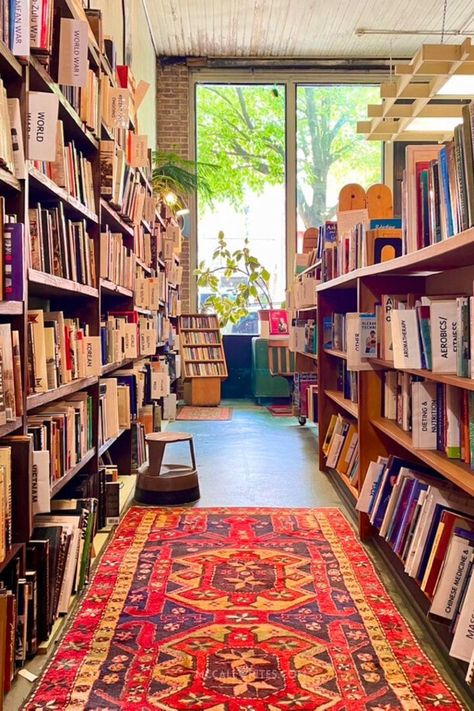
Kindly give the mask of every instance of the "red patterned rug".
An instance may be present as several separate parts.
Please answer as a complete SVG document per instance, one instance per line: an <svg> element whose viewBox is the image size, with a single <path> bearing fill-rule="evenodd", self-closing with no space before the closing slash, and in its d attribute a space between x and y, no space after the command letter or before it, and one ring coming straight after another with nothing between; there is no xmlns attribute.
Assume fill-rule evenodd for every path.
<svg viewBox="0 0 474 711"><path fill-rule="evenodd" d="M201 421L226 421L232 419L232 409L227 407L206 407L184 406L179 412L176 419L178 420Z"/></svg>
<svg viewBox="0 0 474 711"><path fill-rule="evenodd" d="M129 711L312 711L332 708L337 711L453 710L462 709L419 647L382 585L347 521L338 509L177 509L131 508L126 515L104 555L78 613L26 709L30 711L124 710Z"/></svg>

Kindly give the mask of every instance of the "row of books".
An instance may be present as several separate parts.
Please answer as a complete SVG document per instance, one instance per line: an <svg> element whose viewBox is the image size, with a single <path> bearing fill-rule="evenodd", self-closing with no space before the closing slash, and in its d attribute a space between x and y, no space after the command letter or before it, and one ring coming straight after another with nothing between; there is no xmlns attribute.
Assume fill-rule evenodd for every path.
<svg viewBox="0 0 474 711"><path fill-rule="evenodd" d="M102 365L118 363L125 359L134 358L141 356L154 355L158 344L169 340L172 332L170 322L162 312L152 312L152 315L139 315L137 311L111 311L102 317L100 327L101 361Z"/></svg>
<svg viewBox="0 0 474 711"><path fill-rule="evenodd" d="M17 669L38 652L38 645L48 639L56 619L68 611L72 594L81 591L88 579L92 552L92 542L97 526L97 499L61 499L51 501L51 512L37 516L31 536L26 545L26 556L23 563L21 550L0 575L0 655L3 666L2 671L3 693L10 690Z"/></svg>
<svg viewBox="0 0 474 711"><path fill-rule="evenodd" d="M222 352L220 347L204 347L192 346L194 347L183 348L183 355L186 360L217 360L222 359Z"/></svg>
<svg viewBox="0 0 474 711"><path fill-rule="evenodd" d="M337 364L337 376L336 389L343 394L344 398L358 404L358 382L357 371L349 369L345 359L338 359Z"/></svg>
<svg viewBox="0 0 474 711"><path fill-rule="evenodd" d="M134 252L123 243L127 239L120 233L113 233L108 227L100 234L100 277L108 280L116 284L132 290L134 289L134 285L136 266L136 260Z"/></svg>
<svg viewBox="0 0 474 711"><path fill-rule="evenodd" d="M287 290L286 295L286 301L288 309L293 310L313 306L316 304L316 286L320 283L321 273L319 265L315 269L303 274L295 279L292 285L291 289ZM299 255L304 257L307 255Z"/></svg>
<svg viewBox="0 0 474 711"><path fill-rule="evenodd" d="M5 212L5 201L3 197L0 197L0 299L7 301L23 301L25 295L24 272L24 255L25 247L24 224L16 222L16 215L7 215Z"/></svg>
<svg viewBox="0 0 474 711"><path fill-rule="evenodd" d="M395 456L389 456L370 463L362 485L356 509L368 514L371 522L402 562L406 573L416 580L431 602L430 613L449 622L453 636L450 655L469 663L474 655L474 638L472 632L472 617L474 606L474 509L472 498L456 489L431 470Z"/></svg>
<svg viewBox="0 0 474 711"><path fill-rule="evenodd" d="M474 224L473 120L474 108L472 102L463 106L462 113L462 123L455 128L453 139L442 145L406 146L406 165L402 187L404 227L407 251L413 251L448 238L466 229Z"/></svg>
<svg viewBox="0 0 474 711"><path fill-rule="evenodd" d="M310 419L317 421L317 409L318 377L316 372L295 372L293 378L293 406L296 413L302 417L309 417L312 411L313 416Z"/></svg>
<svg viewBox="0 0 474 711"><path fill-rule="evenodd" d="M181 328L188 329L194 329L198 330L203 329L215 329L217 332L219 328L217 317L213 315L205 316L207 315L191 316L186 316L181 316L181 320L180 322ZM204 334L200 334L201 337Z"/></svg>
<svg viewBox="0 0 474 711"><path fill-rule="evenodd" d="M474 331L471 327L471 317L474 307L474 298L465 296L451 298L441 297L385 295L382 300L379 322L383 320L389 310L389 321L385 320L384 327L381 331L381 340L380 351L387 360L392 360L395 368L406 368L427 369L437 373L455 374L461 377L472 377L471 359Z"/></svg>
<svg viewBox="0 0 474 711"><path fill-rule="evenodd" d="M92 213L96 214L97 210L94 191L92 163L86 157L75 145L73 140L65 143L63 122L58 120L56 135L56 156L54 161L32 161L33 167L55 183L59 187L64 189L67 194L89 209Z"/></svg>
<svg viewBox="0 0 474 711"><path fill-rule="evenodd" d="M185 362L185 376L191 377L200 376L225 376L226 374L225 362L217 363L208 362L206 363L197 363Z"/></svg>
<svg viewBox="0 0 474 711"><path fill-rule="evenodd" d="M99 93L99 79L95 72L89 67L87 71L87 76L86 83L83 87L59 85L59 87L66 99L75 110L86 128L93 132L96 136L100 136L100 106L98 101Z"/></svg>
<svg viewBox="0 0 474 711"><path fill-rule="evenodd" d="M166 306L167 316L175 318L181 315L181 302L178 291L173 288L168 288L168 291L166 301Z"/></svg>
<svg viewBox="0 0 474 711"><path fill-rule="evenodd" d="M289 349L294 352L302 352L314 354L317 354L318 350L317 324L314 319L299 319L293 318L289 330Z"/></svg>
<svg viewBox="0 0 474 711"><path fill-rule="evenodd" d="M426 380L395 371L387 371L384 376L383 401L383 416L397 422L401 428L412 433L413 446L418 449L437 450L443 452L449 459L460 459L474 468L474 431L472 427L474 420L474 397L472 392L453 386Z"/></svg>
<svg viewBox="0 0 474 711"><path fill-rule="evenodd" d="M0 425L10 422L23 415L23 394L22 371L20 347L20 338L19 331L12 329L10 324L0 324Z"/></svg>
<svg viewBox="0 0 474 711"><path fill-rule="evenodd" d="M99 382L99 447L103 445L106 441L112 438L117 437L121 429L129 429L131 425L131 398L130 385L121 382L116 378L103 378Z"/></svg>
<svg viewBox="0 0 474 711"><path fill-rule="evenodd" d="M33 437L33 491L37 493L33 497L33 514L50 511L50 488L81 461L92 447L92 397L86 392L82 391L69 396L66 400L57 401L28 417L28 432Z"/></svg>
<svg viewBox="0 0 474 711"><path fill-rule="evenodd" d="M347 351L348 367L358 368L370 358L378 357L393 363L394 368L426 369L436 373L457 375L461 377L472 377L471 364L472 337L471 320L474 298L465 296L451 298L433 296L399 295L381 295L380 302L376 304L374 313L367 314L359 313L333 314L323 319L324 347Z"/></svg>
<svg viewBox="0 0 474 711"><path fill-rule="evenodd" d="M52 39L53 16L54 0L29 0L27 9L17 0L5 0L0 7L0 38L15 55L23 56L29 53L24 50L25 44L29 44L31 51L50 51ZM25 33L30 35L27 43L23 36Z"/></svg>
<svg viewBox="0 0 474 711"><path fill-rule="evenodd" d="M158 256L161 251L159 243L159 230L154 229L152 234L147 230L145 230L142 224L134 225L133 250L135 254L145 265L150 266L153 264L153 268L158 271L158 264L156 258L153 263L153 252L152 243L154 246L155 254Z"/></svg>
<svg viewBox="0 0 474 711"><path fill-rule="evenodd" d="M323 348L330 350L339 350L347 353L348 366L355 367L362 365L363 361L377 356L377 321L375 313L336 313L323 317Z"/></svg>
<svg viewBox="0 0 474 711"><path fill-rule="evenodd" d="M23 140L19 99L12 97L8 97L6 89L2 80L0 80L0 166L19 178L25 177Z"/></svg>
<svg viewBox="0 0 474 711"><path fill-rule="evenodd" d="M101 359L102 365L114 363L120 363L123 359L138 358L138 340L137 327L135 322L129 322L125 316L117 316L109 314L102 319L100 328L101 338Z"/></svg>
<svg viewBox="0 0 474 711"><path fill-rule="evenodd" d="M322 447L322 450L326 458L326 466L331 469L335 469L340 475L347 476L354 487L357 483L359 474L359 462L358 431L356 423L338 414L332 415L327 429Z"/></svg>
<svg viewBox="0 0 474 711"><path fill-rule="evenodd" d="M63 204L59 202L55 207L43 207L40 202L28 210L29 222L29 265L34 269L90 286L96 287L95 245L93 239L88 232L86 219L74 220L65 217Z"/></svg>
<svg viewBox="0 0 474 711"><path fill-rule="evenodd" d="M184 332L180 335L183 340L183 346L194 345L203 345L220 344L220 334L216 331L209 331L197 332L190 331L188 332Z"/></svg>
<svg viewBox="0 0 474 711"><path fill-rule="evenodd" d="M100 336L89 336L87 324L82 324L78 318L67 318L62 311L50 312L38 309L28 311L28 349L27 390L28 394L47 392L76 379L100 375L101 370L100 355Z"/></svg>
<svg viewBox="0 0 474 711"><path fill-rule="evenodd" d="M141 183L139 174L127 163L125 151L116 145L116 141L100 141L101 195L105 199L125 218L133 224L139 224L146 216L154 218L156 207L156 200L149 195L145 186Z"/></svg>
<svg viewBox="0 0 474 711"><path fill-rule="evenodd" d="M338 212L338 223L326 222L321 232L322 248L322 270L323 280L326 281L360 268L385 261L403 255L403 244L401 222L400 218L391 218L369 219L365 210Z"/></svg>
<svg viewBox="0 0 474 711"><path fill-rule="evenodd" d="M135 286L134 301L136 306L154 311L158 310L161 302L165 300L166 293L166 281L164 272L159 272L156 277L137 277L135 281ZM142 270L138 265L137 273ZM169 311L167 312L171 315Z"/></svg>

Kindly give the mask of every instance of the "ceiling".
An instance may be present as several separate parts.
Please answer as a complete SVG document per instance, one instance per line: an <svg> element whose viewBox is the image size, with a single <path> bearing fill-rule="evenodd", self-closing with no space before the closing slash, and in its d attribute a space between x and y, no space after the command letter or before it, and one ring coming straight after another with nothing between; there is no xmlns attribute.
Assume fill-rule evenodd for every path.
<svg viewBox="0 0 474 711"><path fill-rule="evenodd" d="M396 33L404 31L441 31L444 0L335 0L143 0L148 10L158 54L169 56L289 58L367 58L410 57L423 42L440 42L440 35L405 35ZM445 29L451 32L474 32L474 6L465 0L448 0ZM394 35L373 35L355 36L358 28L391 30ZM460 42L462 37L446 36L446 42Z"/></svg>

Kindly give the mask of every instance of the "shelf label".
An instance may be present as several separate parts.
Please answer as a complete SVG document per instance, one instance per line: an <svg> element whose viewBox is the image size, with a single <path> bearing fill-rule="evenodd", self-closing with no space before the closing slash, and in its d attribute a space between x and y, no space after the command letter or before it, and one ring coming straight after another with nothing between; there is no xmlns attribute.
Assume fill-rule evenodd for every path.
<svg viewBox="0 0 474 711"><path fill-rule="evenodd" d="M109 113L111 121L111 125L114 127L127 129L129 124L129 101L130 101L128 89L120 89L112 88L109 95L110 99Z"/></svg>
<svg viewBox="0 0 474 711"><path fill-rule="evenodd" d="M87 84L88 72L88 22L66 18L61 18L60 35L59 63L58 74L58 83L69 86L83 87Z"/></svg>
<svg viewBox="0 0 474 711"><path fill-rule="evenodd" d="M130 163L132 167L146 167L148 164L148 137L145 135L137 135L132 133L130 137L131 141L130 146Z"/></svg>
<svg viewBox="0 0 474 711"><path fill-rule="evenodd" d="M28 157L30 160L49 161L54 161L56 153L56 137L58 117L59 100L55 94L47 92L29 92L28 97Z"/></svg>
<svg viewBox="0 0 474 711"><path fill-rule="evenodd" d="M140 80L137 86L135 94L135 110L138 110L142 102L150 87L150 83L143 80Z"/></svg>

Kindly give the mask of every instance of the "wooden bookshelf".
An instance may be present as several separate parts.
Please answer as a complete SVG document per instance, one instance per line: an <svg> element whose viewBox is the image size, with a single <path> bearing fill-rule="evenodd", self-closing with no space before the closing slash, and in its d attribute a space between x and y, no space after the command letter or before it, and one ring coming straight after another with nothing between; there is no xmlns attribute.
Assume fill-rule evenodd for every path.
<svg viewBox="0 0 474 711"><path fill-rule="evenodd" d="M335 390L324 389L325 396L338 405L342 409L353 417L357 419L359 415L359 411L358 404L344 397L343 393Z"/></svg>
<svg viewBox="0 0 474 711"><path fill-rule="evenodd" d="M92 448L86 453L82 459L78 462L70 469L60 478L51 486L51 498L57 495L72 478L84 467L91 461L95 454L95 448Z"/></svg>
<svg viewBox="0 0 474 711"><path fill-rule="evenodd" d="M398 423L383 416L384 383L385 373L395 370L393 362L379 358L371 359L353 375L357 385L358 404L346 399L341 391L341 375L347 366L347 353L324 346L319 355L319 467L327 473L352 508L360 537L364 540L375 540L377 547L381 546L390 566L399 569L400 582L414 604L419 605L425 615L429 607L429 602L417 583L403 571L403 564L372 526L367 514L358 514L353 505L358 498L369 464L380 456L387 457L395 455L419 465L425 465L441 476L461 493L474 497L474 473L470 465L461 460L448 458L443 451L420 449L413 447L412 433L403 429ZM352 271L317 286L318 333L324 334L323 322L334 313L374 313L384 294L406 294L450 297L453 293L471 295L474 276L474 228L445 240L393 260ZM332 415L339 415L349 422L357 422L358 437L359 474L355 485L346 477L327 467L322 446ZM399 371L428 381L470 392L474 392L474 380L451 374L442 374L423 369L407 368ZM424 618L431 634L440 641L449 664L454 667L461 679L465 674L465 665L449 658L448 653L452 637L446 626L430 618Z"/></svg>
<svg viewBox="0 0 474 711"><path fill-rule="evenodd" d="M63 385L54 390L44 392L31 395L27 397L27 407L28 411L38 408L56 400L62 399L76 392L87 388L97 383L97 376L93 376L93 377L78 379Z"/></svg>
<svg viewBox="0 0 474 711"><path fill-rule="evenodd" d="M66 294L74 295L75 297L82 296L97 299L99 294L96 288L54 275L47 273L38 271L30 268L28 270L29 292L32 294L41 293L45 293L49 295L55 294L59 295Z"/></svg>
<svg viewBox="0 0 474 711"><path fill-rule="evenodd" d="M212 406L218 405L220 401L221 380L228 376L221 334L216 314L183 314L179 318L180 345L183 368L185 399L188 404L199 406ZM209 357L189 358L186 354L186 348L198 347L207 351ZM199 334L213 334L215 342L205 342L205 335ZM195 334L200 343L191 343L191 334ZM219 354L219 358L215 358L216 350ZM197 368L193 369L194 364Z"/></svg>
<svg viewBox="0 0 474 711"><path fill-rule="evenodd" d="M99 446L99 414L104 393L102 378L113 378L116 370L135 372L132 367L145 362L137 324L137 357L97 366L90 377L77 377L78 372L90 372L90 362L85 369L86 347L81 351L79 341L91 336L95 355L109 344L103 329L110 312L129 313L132 321L139 312L141 323L156 316L156 343L146 343L147 355L164 361L163 346L172 341L173 331L167 319L167 303L162 299L156 309L134 307L135 291L107 279L101 279L101 232L122 234L124 250L129 258L126 284L165 272L167 266L162 253L162 235L174 218L167 207L157 202L151 182L151 167L129 170L131 189L138 179L146 194L145 206L140 214L141 201L131 200L122 207L123 193L113 205L105 196L101 170L104 155L99 139L114 141L116 150L123 150L127 161L128 136L125 129L118 131L91 117L83 117L83 105L76 110L77 95L70 94L71 102L56 81L59 43L56 31L62 16L75 17L78 10L75 0L56 1L51 57L34 55L18 61L0 41L0 75L8 97L19 99L24 148L26 148L28 90L54 94L59 100L58 118L62 123L65 152L62 166L56 153L56 165L27 162L25 179L19 179L2 164L0 168L0 195L5 201L5 214L15 215L17 224L23 225L21 271L24 300L0 300L0 322L19 335L12 349L16 383L20 372L22 384L15 394L15 404L20 415L0 426L0 448L10 447L12 459L11 483L13 500L24 500L24 515L19 516L14 505L12 523L14 544L9 547L0 566L0 584L11 570L13 561L21 557L21 577L25 572L27 544L34 526L31 503L26 496L32 485L32 445L43 446L56 418L56 433L61 434L61 425L67 416L77 424L77 416L65 415L58 404L71 398L87 419L87 450L84 456L48 487L49 498L101 498L102 491L99 487L99 458L105 456L115 464L126 482L127 500L132 496L135 479L132 475L136 446L130 429L123 429ZM89 65L98 83L106 76L114 88L118 81L90 31L88 48ZM33 349L31 311L49 312L50 349ZM41 641L40 652L50 648L56 633L69 620L67 615L58 620L49 639ZM99 363L125 351L110 348L93 362ZM67 337L55 323L54 313L68 320ZM39 361L43 354L47 372L45 392L34 392L45 385ZM43 407L53 414L42 431ZM150 403L145 394L138 406L160 407L160 403ZM88 166L80 176L71 171L82 165ZM100 112L100 94L99 90L93 97ZM97 508L98 521L104 514L103 505ZM72 143L77 154L65 153ZM80 283L86 276L94 287ZM118 272L122 262L119 258L113 268ZM58 332L65 338L62 352ZM78 275L68 280L57 274ZM56 353L56 369L50 353ZM66 383L53 388L51 382ZM58 473L54 462L50 472ZM122 510L126 502L121 491ZM0 688L0 708L4 696ZM34 219L41 229L34 230ZM140 411L135 426L139 429Z"/></svg>

